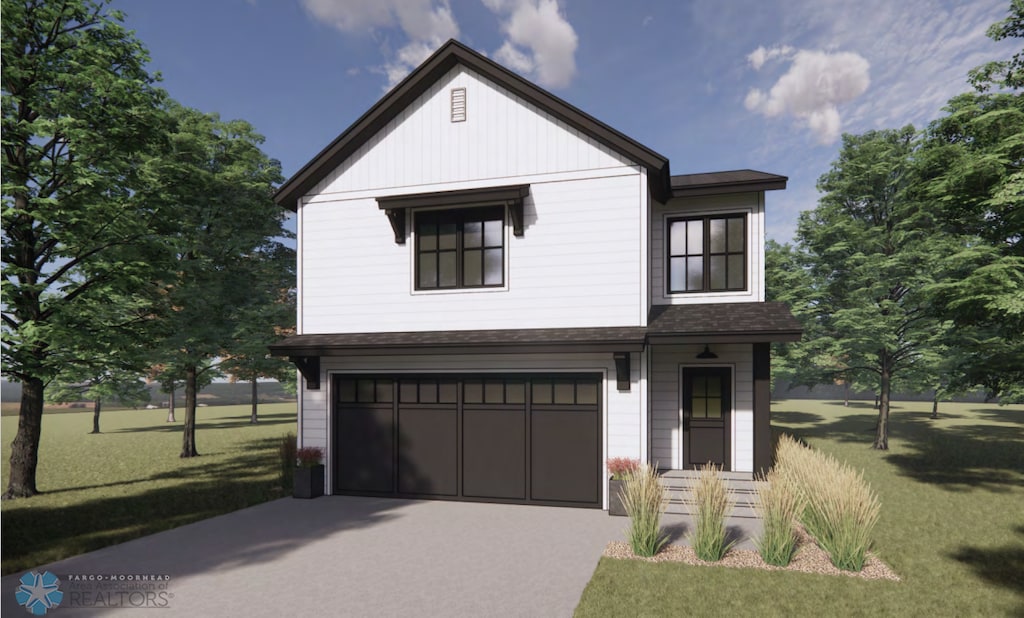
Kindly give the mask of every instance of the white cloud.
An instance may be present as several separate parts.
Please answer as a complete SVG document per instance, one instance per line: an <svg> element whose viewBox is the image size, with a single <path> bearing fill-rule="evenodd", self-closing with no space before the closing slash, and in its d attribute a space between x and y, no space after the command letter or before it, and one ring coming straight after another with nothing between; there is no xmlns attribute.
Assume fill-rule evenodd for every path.
<svg viewBox="0 0 1024 618"><path fill-rule="evenodd" d="M754 70L758 70L769 60L781 57L787 57L791 56L793 52L793 48L787 45L782 45L769 48L760 46L746 57Z"/></svg>
<svg viewBox="0 0 1024 618"><path fill-rule="evenodd" d="M561 12L557 0L482 0L484 5L503 19L501 27L507 38L495 55L496 59L516 71L528 74L545 87L567 87L575 74L575 53L578 41L575 31Z"/></svg>
<svg viewBox="0 0 1024 618"><path fill-rule="evenodd" d="M408 39L407 43L394 52L384 66L374 68L388 77L388 87L399 81L448 39L458 37L459 29L451 10L448 0L380 0L302 0L303 6L317 20L334 27L344 33L363 33L398 26Z"/></svg>
<svg viewBox="0 0 1024 618"><path fill-rule="evenodd" d="M838 106L855 99L866 91L870 83L868 61L857 53L802 50L783 52L783 48L774 48L770 50L760 47L748 57L752 66L759 69L768 58L792 55L792 61L788 71L780 77L767 93L759 89L750 89L745 100L746 108L770 118L786 114L796 117L813 132L821 144L833 144L840 136L841 124Z"/></svg>

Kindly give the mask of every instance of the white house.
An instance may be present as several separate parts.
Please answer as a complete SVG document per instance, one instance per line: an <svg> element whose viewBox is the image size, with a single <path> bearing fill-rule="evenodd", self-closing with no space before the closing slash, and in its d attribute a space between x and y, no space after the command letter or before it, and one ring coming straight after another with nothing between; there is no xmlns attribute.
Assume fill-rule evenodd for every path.
<svg viewBox="0 0 1024 618"><path fill-rule="evenodd" d="M666 158L457 42L450 40L282 186L274 199L298 215L298 333L271 347L274 354L290 357L300 370L299 431L301 444L326 450L326 493L404 496L607 508L607 458L637 457L666 469L684 469L711 461L748 474L770 466L769 342L798 340L801 328L785 306L764 301L765 191L784 189L787 177L747 170L672 176Z"/></svg>

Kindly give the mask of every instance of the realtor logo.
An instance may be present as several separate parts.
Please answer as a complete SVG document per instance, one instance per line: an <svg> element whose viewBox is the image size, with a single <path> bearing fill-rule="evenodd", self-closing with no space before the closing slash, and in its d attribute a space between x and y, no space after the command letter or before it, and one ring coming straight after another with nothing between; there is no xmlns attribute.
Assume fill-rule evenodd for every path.
<svg viewBox="0 0 1024 618"><path fill-rule="evenodd" d="M16 591L16 598L18 603L26 608L31 615L42 616L50 609L57 607L63 599L64 593L59 590L60 581L55 575L46 570L42 575L33 571L24 574L20 579L21 584Z"/></svg>

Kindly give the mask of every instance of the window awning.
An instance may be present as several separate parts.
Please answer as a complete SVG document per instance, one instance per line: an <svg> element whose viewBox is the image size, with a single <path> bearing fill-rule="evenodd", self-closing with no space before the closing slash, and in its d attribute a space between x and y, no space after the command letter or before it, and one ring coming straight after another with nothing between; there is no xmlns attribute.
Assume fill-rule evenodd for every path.
<svg viewBox="0 0 1024 618"><path fill-rule="evenodd" d="M504 205L508 207L515 236L522 237L524 233L524 199L530 195L530 184L436 192L377 198L379 208L385 211L392 226L397 244L404 244L406 235L406 211L410 208L434 207L447 206L461 208L480 206Z"/></svg>

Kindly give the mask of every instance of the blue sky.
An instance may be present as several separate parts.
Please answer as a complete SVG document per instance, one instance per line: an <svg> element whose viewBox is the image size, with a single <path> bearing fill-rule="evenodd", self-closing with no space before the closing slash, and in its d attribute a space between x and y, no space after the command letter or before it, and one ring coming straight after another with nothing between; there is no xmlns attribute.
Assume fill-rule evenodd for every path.
<svg viewBox="0 0 1024 618"><path fill-rule="evenodd" d="M992 42L984 36L988 25L1007 16L1009 0L846 0L692 0L238 0L114 1L151 53L151 69L163 75L163 86L179 102L229 118L247 119L267 138L264 149L291 175L380 98L389 86L451 36L495 59L670 159L673 174L751 168L790 176L789 189L768 194L768 237L790 241L798 213L816 205L815 183L837 155L841 133L925 123L939 115L946 99L969 88L964 78L969 67L1013 54L1015 41Z"/></svg>

